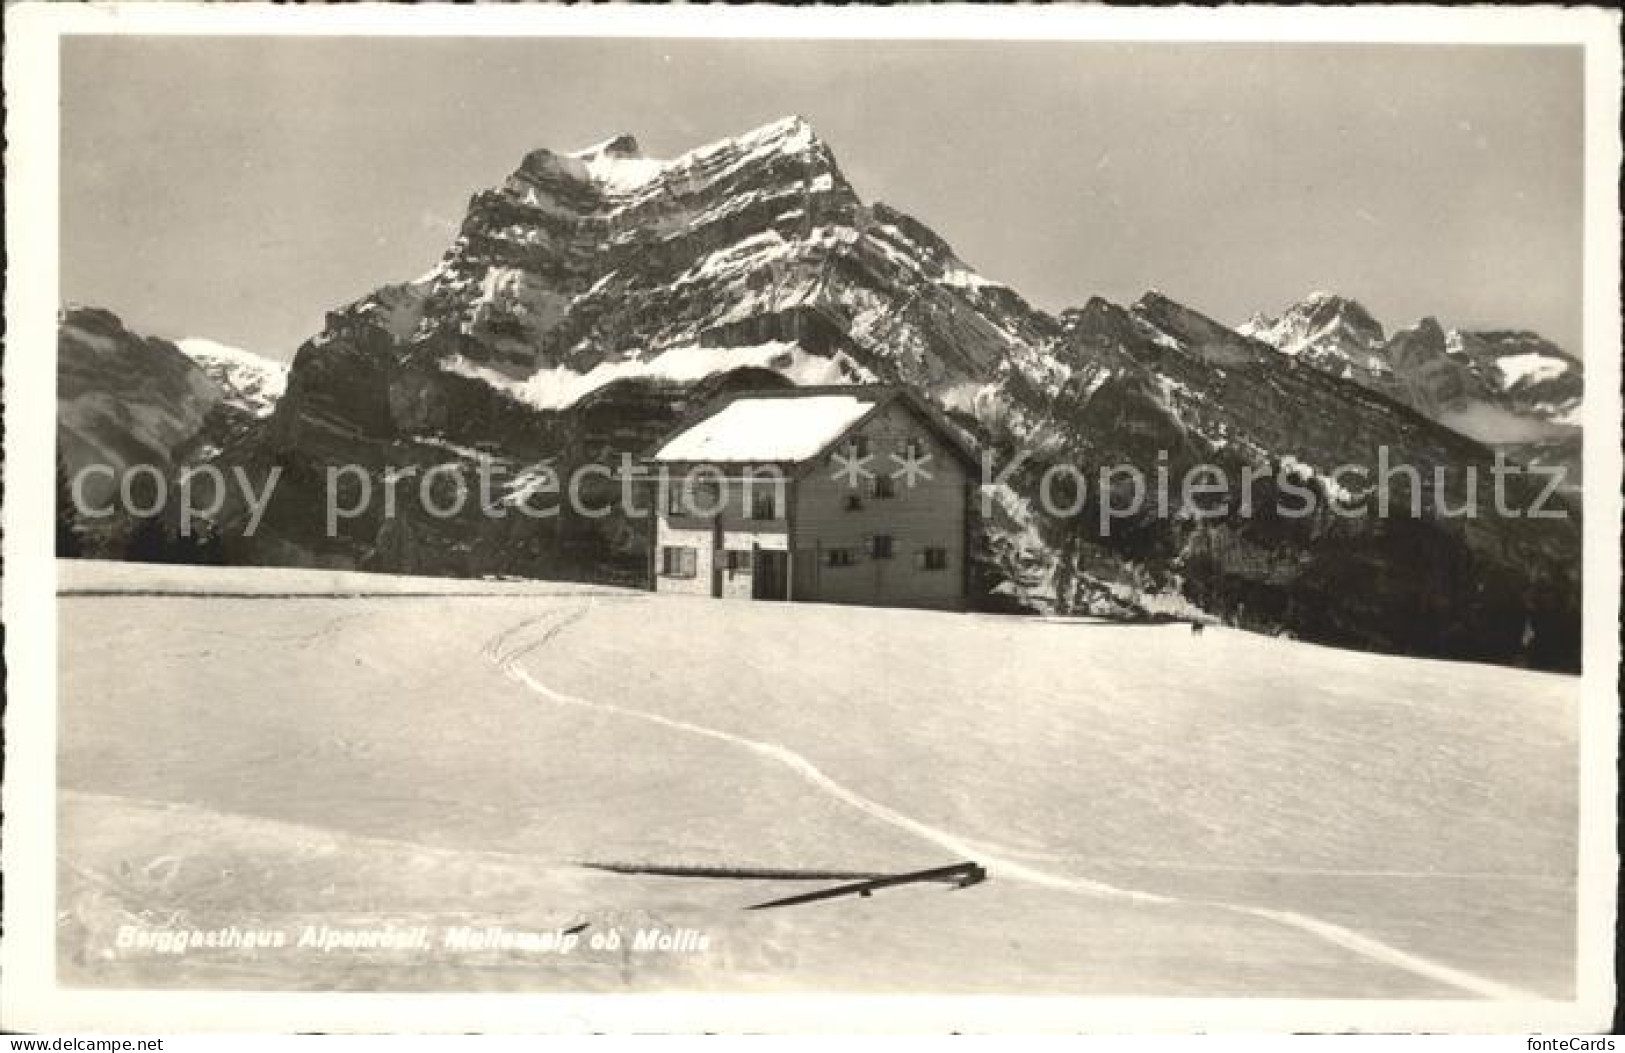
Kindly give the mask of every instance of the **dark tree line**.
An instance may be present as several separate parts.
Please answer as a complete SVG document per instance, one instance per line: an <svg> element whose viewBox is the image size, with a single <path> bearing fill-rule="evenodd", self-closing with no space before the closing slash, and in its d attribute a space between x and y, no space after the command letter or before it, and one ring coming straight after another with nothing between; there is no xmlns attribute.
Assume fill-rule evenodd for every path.
<svg viewBox="0 0 1625 1053"><path fill-rule="evenodd" d="M90 557L149 563L203 565L225 565L224 541L213 523L202 519L193 519L184 535L178 523L159 514L136 518L119 518L95 529L80 521L65 462L59 455L56 462L55 550L59 558Z"/></svg>

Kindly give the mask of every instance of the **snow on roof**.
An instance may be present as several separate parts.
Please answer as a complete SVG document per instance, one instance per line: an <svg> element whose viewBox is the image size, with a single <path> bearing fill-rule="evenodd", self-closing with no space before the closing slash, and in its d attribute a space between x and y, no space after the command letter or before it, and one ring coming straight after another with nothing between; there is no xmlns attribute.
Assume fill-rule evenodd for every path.
<svg viewBox="0 0 1625 1053"><path fill-rule="evenodd" d="M728 403L718 411L672 438L655 455L653 460L668 462L799 462L815 456L874 408L877 397L841 394L822 394L793 397L741 397Z"/></svg>

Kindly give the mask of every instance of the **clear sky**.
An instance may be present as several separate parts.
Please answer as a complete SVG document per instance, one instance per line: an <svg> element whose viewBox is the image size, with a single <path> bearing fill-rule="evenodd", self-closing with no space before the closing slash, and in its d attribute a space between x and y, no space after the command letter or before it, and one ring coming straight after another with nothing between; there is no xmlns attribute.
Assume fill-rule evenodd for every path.
<svg viewBox="0 0 1625 1053"><path fill-rule="evenodd" d="M1433 313L1447 326L1533 328L1580 354L1582 205L1582 62L1578 48L933 42L101 37L64 40L62 62L61 286L63 299L110 307L138 330L170 337L205 336L285 360L320 327L325 310L428 269L450 242L471 192L500 182L531 148L575 149L629 131L651 156L668 156L794 112L811 120L865 200L882 200L927 222L982 274L1008 282L1040 307L1058 310L1098 294L1127 303L1152 286L1231 325L1325 287L1358 298L1391 329Z"/></svg>

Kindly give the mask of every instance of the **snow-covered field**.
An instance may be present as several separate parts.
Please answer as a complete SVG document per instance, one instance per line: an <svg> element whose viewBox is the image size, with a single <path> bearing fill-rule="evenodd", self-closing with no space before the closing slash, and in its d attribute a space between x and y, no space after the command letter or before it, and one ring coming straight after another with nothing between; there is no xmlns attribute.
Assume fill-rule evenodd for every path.
<svg viewBox="0 0 1625 1053"><path fill-rule="evenodd" d="M1361 655L1232 632L805 605L730 603L544 583L490 583L311 572L143 567L61 563L59 942L63 982L156 986L465 990L798 990L1425 998L1573 996L1577 679L1483 666ZM921 884L798 907L751 912L745 906L836 881L614 873L585 865L869 872L981 861L991 879L967 889ZM174 955L118 945L120 927L303 931L430 926L427 948L194 950ZM447 926L552 932L586 923L571 954L445 947ZM632 951L630 936L648 930L688 934L675 949ZM588 935L622 932L621 948L590 948Z"/></svg>

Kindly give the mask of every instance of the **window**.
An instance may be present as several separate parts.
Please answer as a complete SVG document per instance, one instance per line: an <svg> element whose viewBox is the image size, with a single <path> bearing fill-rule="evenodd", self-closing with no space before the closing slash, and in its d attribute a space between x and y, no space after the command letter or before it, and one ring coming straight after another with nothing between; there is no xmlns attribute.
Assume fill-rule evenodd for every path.
<svg viewBox="0 0 1625 1053"><path fill-rule="evenodd" d="M948 549L941 547L928 547L919 551L916 555L916 566L920 569L928 571L938 571L948 569Z"/></svg>
<svg viewBox="0 0 1625 1053"><path fill-rule="evenodd" d="M893 539L891 535L874 535L870 540L870 553L874 559L888 559L893 557Z"/></svg>
<svg viewBox="0 0 1625 1053"><path fill-rule="evenodd" d="M697 551L694 547L680 546L662 546L661 576L676 578L694 578L697 574Z"/></svg>
<svg viewBox="0 0 1625 1053"><path fill-rule="evenodd" d="M845 548L834 548L825 550L825 564L829 567L847 567L855 564L855 556L853 550Z"/></svg>
<svg viewBox="0 0 1625 1053"><path fill-rule="evenodd" d="M890 476L876 474L868 480L868 490L871 496L878 499L887 499L895 497L896 493L894 480Z"/></svg>
<svg viewBox="0 0 1625 1053"><path fill-rule="evenodd" d="M862 509L863 505L862 498L857 494L847 494L844 499L844 508L848 511L858 511Z"/></svg>
<svg viewBox="0 0 1625 1053"><path fill-rule="evenodd" d="M727 550L726 555L726 568L731 575L749 575L752 571L752 552L748 550Z"/></svg>
<svg viewBox="0 0 1625 1053"><path fill-rule="evenodd" d="M779 518L778 499L778 484L774 482L758 482L749 483L750 500L749 519L754 520L775 520Z"/></svg>
<svg viewBox="0 0 1625 1053"><path fill-rule="evenodd" d="M687 471L681 475L668 478L665 484L667 488L666 509L668 516L711 518L723 512L723 483L714 467L702 466Z"/></svg>
<svg viewBox="0 0 1625 1053"><path fill-rule="evenodd" d="M668 485L667 514L674 516L707 517L716 515L720 510L720 491L715 483L709 480L684 478L671 480Z"/></svg>
<svg viewBox="0 0 1625 1053"><path fill-rule="evenodd" d="M905 443L903 450L903 457L908 460L919 461L929 456L929 448L925 440L921 437L910 437Z"/></svg>
<svg viewBox="0 0 1625 1053"><path fill-rule="evenodd" d="M848 445L852 456L860 459L871 454L869 437L865 435L858 435L853 437Z"/></svg>

